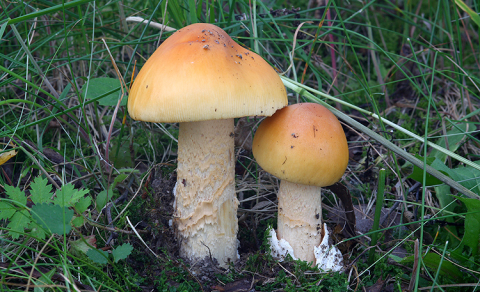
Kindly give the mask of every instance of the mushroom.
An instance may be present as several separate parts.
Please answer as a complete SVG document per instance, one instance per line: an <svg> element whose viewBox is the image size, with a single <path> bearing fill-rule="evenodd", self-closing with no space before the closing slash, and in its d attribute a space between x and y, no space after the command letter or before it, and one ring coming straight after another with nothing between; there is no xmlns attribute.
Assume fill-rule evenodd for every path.
<svg viewBox="0 0 480 292"><path fill-rule="evenodd" d="M335 116L327 109L319 104L309 103L303 103L289 106L277 111L273 116L267 118L259 125L253 140L253 154L258 164L266 171L281 179L280 188L278 194L278 221L277 238L273 239L276 244L283 244L285 251L289 249L287 242L293 251L292 257L311 262L316 260L314 249L320 245L326 246L322 239L328 238L328 232L322 224L322 214L321 187L331 185L340 180L346 169L349 157L348 147L345 135L341 125ZM341 256L335 250L331 253L336 261L341 261ZM328 253L328 248L323 249Z"/></svg>
<svg viewBox="0 0 480 292"><path fill-rule="evenodd" d="M131 89L128 101L128 112L133 119L150 122L179 122L178 159L174 222L182 256L191 260L196 260L211 256L216 259L221 266L237 258L237 236L238 225L237 216L238 201L235 195L234 118L246 116L270 116L278 109L287 105L287 98L284 85L274 69L258 55L242 47L230 38L226 32L214 25L197 23L188 26L178 31L163 42L145 64L137 76Z"/></svg>

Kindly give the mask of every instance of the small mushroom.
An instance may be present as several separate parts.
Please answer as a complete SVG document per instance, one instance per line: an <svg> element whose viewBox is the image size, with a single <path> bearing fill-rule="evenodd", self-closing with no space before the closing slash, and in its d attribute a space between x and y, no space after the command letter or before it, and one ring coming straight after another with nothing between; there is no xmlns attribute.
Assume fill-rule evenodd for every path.
<svg viewBox="0 0 480 292"><path fill-rule="evenodd" d="M212 256L223 266L237 258L237 215L238 201L235 195L235 173L234 140L232 136L234 129L234 118L249 116L270 116L278 109L287 105L287 98L284 85L274 69L265 61L252 52L256 59L243 61L247 66L239 66L235 64L236 58L229 57L244 49L229 37L227 33L215 25L197 23L181 29L165 40L144 65L134 82L128 100L128 112L133 119L150 122L179 122L177 182L175 203L176 207L174 221L179 242L181 256L194 260ZM217 45L218 36L229 46ZM202 38L197 37L203 33Z"/></svg>
<svg viewBox="0 0 480 292"><path fill-rule="evenodd" d="M315 255L315 248L326 246L322 240L329 232L322 226L322 214L321 187L331 185L340 180L346 169L349 157L348 146L345 135L341 125L335 116L327 109L319 104L303 103L289 106L279 110L272 116L266 119L260 124L253 140L253 154L259 164L263 169L281 179L280 189L278 195L278 227L277 232L278 240L284 240L290 245L293 251L293 257L310 262L318 261ZM327 253L329 248L323 248Z"/></svg>

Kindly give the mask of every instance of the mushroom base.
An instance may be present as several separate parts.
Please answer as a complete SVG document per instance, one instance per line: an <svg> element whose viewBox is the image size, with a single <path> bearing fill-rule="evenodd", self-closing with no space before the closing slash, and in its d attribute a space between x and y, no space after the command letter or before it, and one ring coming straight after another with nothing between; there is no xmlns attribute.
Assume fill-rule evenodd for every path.
<svg viewBox="0 0 480 292"><path fill-rule="evenodd" d="M318 247L322 239L322 218L321 187L292 183L282 179L278 195L278 226L277 231L278 239L284 239L291 245L296 258L309 262L315 262L314 247Z"/></svg>
<svg viewBox="0 0 480 292"><path fill-rule="evenodd" d="M344 267L343 264L343 258L341 253L339 249L335 246L331 246L329 242L329 235L327 227L325 223L323 225L324 235L322 240L319 246L313 246L314 252L315 260L314 262L316 266L324 271L342 271ZM297 259L290 244L284 239L279 240L275 231L272 228L270 231L268 240L270 245L271 251L271 255L280 262L284 260L288 253L295 261Z"/></svg>
<svg viewBox="0 0 480 292"><path fill-rule="evenodd" d="M235 261L237 257L237 239L238 223L236 213L239 204L235 194L234 151L234 119L195 122L180 123L180 128L178 142L178 156L175 221L177 230L177 237L180 243L180 255L191 260L203 259L210 256L217 260L221 266L225 266L230 261Z"/></svg>

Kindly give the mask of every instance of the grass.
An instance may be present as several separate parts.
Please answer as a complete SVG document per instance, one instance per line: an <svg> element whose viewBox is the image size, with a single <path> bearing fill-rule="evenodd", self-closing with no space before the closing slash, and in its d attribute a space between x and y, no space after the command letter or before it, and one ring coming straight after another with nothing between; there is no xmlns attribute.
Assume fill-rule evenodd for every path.
<svg viewBox="0 0 480 292"><path fill-rule="evenodd" d="M479 239L480 231L480 166L479 115L480 73L479 4L475 1L327 1L192 1L105 1L77 0L64 3L42 0L28 3L1 1L0 42L0 164L0 291L57 291L82 289L100 291L194 291L243 287L245 278L257 291L337 291L372 289L434 291L478 291L480 283ZM324 194L324 218L345 258L346 270L341 274L327 274L290 259L279 264L268 255L264 237L267 225L276 223L276 194L279 180L260 170L247 146L237 145L237 187L240 203L240 260L227 271L211 265L191 266L178 257L178 244L168 222L172 219L178 125L141 123L129 118L125 104L132 78L162 40L172 34L148 25L126 21L127 16L137 16L178 29L195 22L212 22L226 30L236 41L260 54L281 73L291 103L314 101L326 105L343 123L350 149L350 163L341 183L349 189L356 212L357 236L342 234L344 211L336 196L328 190ZM62 229L52 234L53 226L36 220L50 214L40 202L38 177L55 191L73 199L51 205L52 215ZM252 133L257 121L248 121L236 131ZM80 189L88 193L81 199L77 195ZM76 222L65 223L67 214ZM385 168L385 181L378 177Z"/></svg>

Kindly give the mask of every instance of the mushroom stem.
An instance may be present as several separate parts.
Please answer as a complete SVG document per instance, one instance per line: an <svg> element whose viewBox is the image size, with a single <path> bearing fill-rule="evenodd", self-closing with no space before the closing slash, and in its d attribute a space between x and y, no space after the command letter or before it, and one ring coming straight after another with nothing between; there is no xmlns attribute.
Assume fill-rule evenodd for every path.
<svg viewBox="0 0 480 292"><path fill-rule="evenodd" d="M322 239L322 216L321 193L321 187L304 185L290 182L282 179L278 195L278 225L277 234L279 239L284 239L293 247L294 256L299 259L309 262L315 262L314 247L318 247Z"/></svg>
<svg viewBox="0 0 480 292"><path fill-rule="evenodd" d="M234 120L230 119L180 123L178 142L178 159L176 197L176 209L175 220L177 227L177 237L180 243L180 255L191 260L202 259L210 256L216 259L221 266L225 266L229 261L234 261L237 256L237 236L238 224L236 215L239 202L235 196L234 149Z"/></svg>

